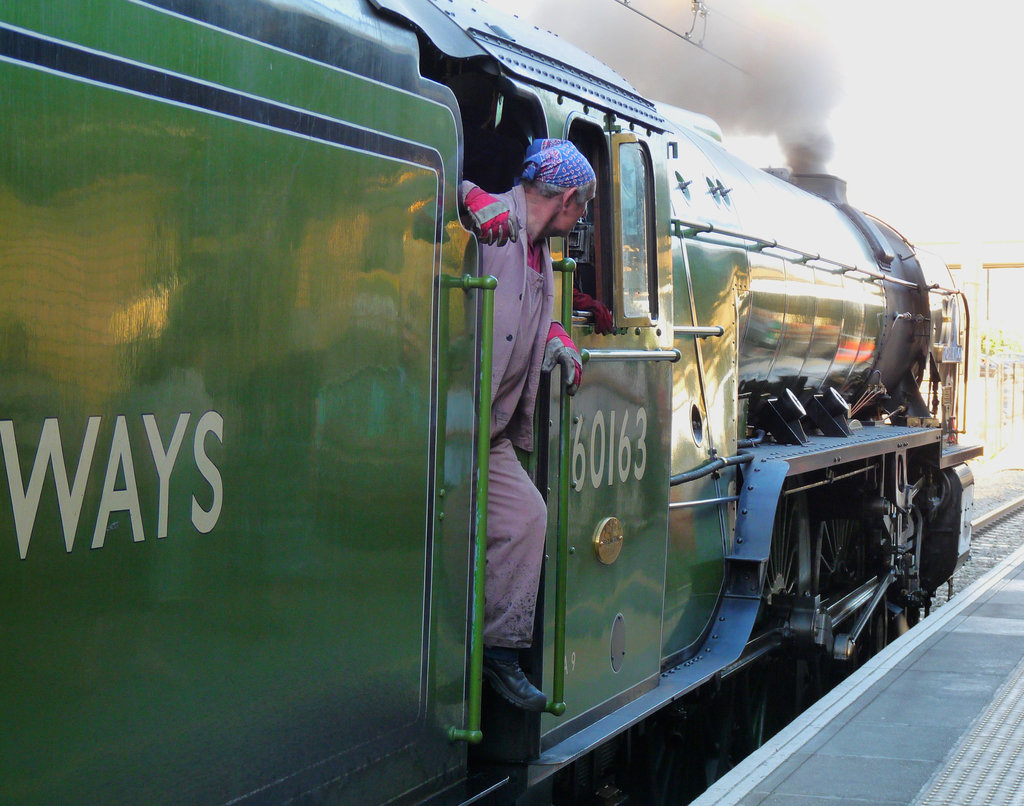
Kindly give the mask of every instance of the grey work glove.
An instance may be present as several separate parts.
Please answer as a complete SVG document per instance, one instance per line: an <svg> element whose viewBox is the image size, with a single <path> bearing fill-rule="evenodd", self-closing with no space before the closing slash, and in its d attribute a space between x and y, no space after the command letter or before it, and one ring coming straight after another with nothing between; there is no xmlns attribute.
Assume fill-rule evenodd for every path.
<svg viewBox="0 0 1024 806"><path fill-rule="evenodd" d="M578 350L573 342L559 322L552 322L549 329L542 366L542 370L550 372L559 363L562 367L562 377L565 383L567 395L573 396L578 389L582 379L582 360Z"/></svg>

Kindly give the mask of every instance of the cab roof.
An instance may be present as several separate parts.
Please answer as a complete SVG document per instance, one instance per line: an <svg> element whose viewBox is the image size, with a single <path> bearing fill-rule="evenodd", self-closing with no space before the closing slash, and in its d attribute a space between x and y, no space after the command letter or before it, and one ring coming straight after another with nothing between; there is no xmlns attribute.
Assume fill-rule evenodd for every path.
<svg viewBox="0 0 1024 806"><path fill-rule="evenodd" d="M654 130L663 131L669 126L653 103L642 96L616 72L589 54L550 32L528 24L513 15L506 14L479 0L369 0L377 8L404 19L415 27L444 54L457 59L487 57L497 61L504 72L605 110Z"/></svg>

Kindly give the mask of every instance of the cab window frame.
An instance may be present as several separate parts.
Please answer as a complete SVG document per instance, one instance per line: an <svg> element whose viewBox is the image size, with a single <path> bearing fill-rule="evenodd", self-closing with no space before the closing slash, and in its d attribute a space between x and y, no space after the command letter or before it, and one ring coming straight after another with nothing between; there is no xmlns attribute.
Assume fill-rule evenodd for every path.
<svg viewBox="0 0 1024 806"><path fill-rule="evenodd" d="M611 146L613 217L613 293L616 327L652 327L658 322L658 297L653 176L653 164L647 144L631 131L613 134ZM623 153L629 153L629 162L623 162Z"/></svg>

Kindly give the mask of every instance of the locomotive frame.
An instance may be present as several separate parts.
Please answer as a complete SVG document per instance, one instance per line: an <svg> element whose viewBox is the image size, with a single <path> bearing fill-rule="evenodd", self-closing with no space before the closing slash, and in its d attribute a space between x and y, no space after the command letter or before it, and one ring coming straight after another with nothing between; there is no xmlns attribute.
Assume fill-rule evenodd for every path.
<svg viewBox="0 0 1024 806"><path fill-rule="evenodd" d="M826 177L796 178L814 192L746 166L723 148L712 121L650 102L593 57L481 4L447 0L97 0L17 3L0 9L0 284L0 350L5 385L0 430L9 506L0 506L5 771L0 798L21 801L582 802L635 795L647 802L679 802L782 724L781 700L796 706L910 624L969 553L973 458L981 448L959 444L968 311L943 266L918 253L896 231L848 206L840 183ZM545 715L519 713L481 686L478 630L486 492L490 280L480 277L475 239L460 223L455 188L483 162L510 176L528 139L545 136L571 138L598 171L597 199L561 249L560 315L586 359L584 386L570 402L553 387L540 405L540 447L526 462L549 502L548 562L527 673L552 696ZM616 330L604 336L571 303L573 284L609 304ZM693 744L701 730L716 734L714 749Z"/></svg>

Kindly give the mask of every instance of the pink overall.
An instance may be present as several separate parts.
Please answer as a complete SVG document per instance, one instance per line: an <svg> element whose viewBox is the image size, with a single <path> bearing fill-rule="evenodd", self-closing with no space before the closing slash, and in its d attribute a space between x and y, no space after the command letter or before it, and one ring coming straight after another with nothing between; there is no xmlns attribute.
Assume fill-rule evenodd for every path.
<svg viewBox="0 0 1024 806"><path fill-rule="evenodd" d="M517 187L500 196L520 223L519 241L500 247L481 246L482 274L492 274L499 280L495 294L494 361L492 376L492 414L489 483L484 645L524 649L530 647L545 540L547 505L515 455L514 446L528 451L533 449L533 418L545 345L554 298L550 255L546 242L541 247L540 273L527 266L526 206L523 188Z"/></svg>

